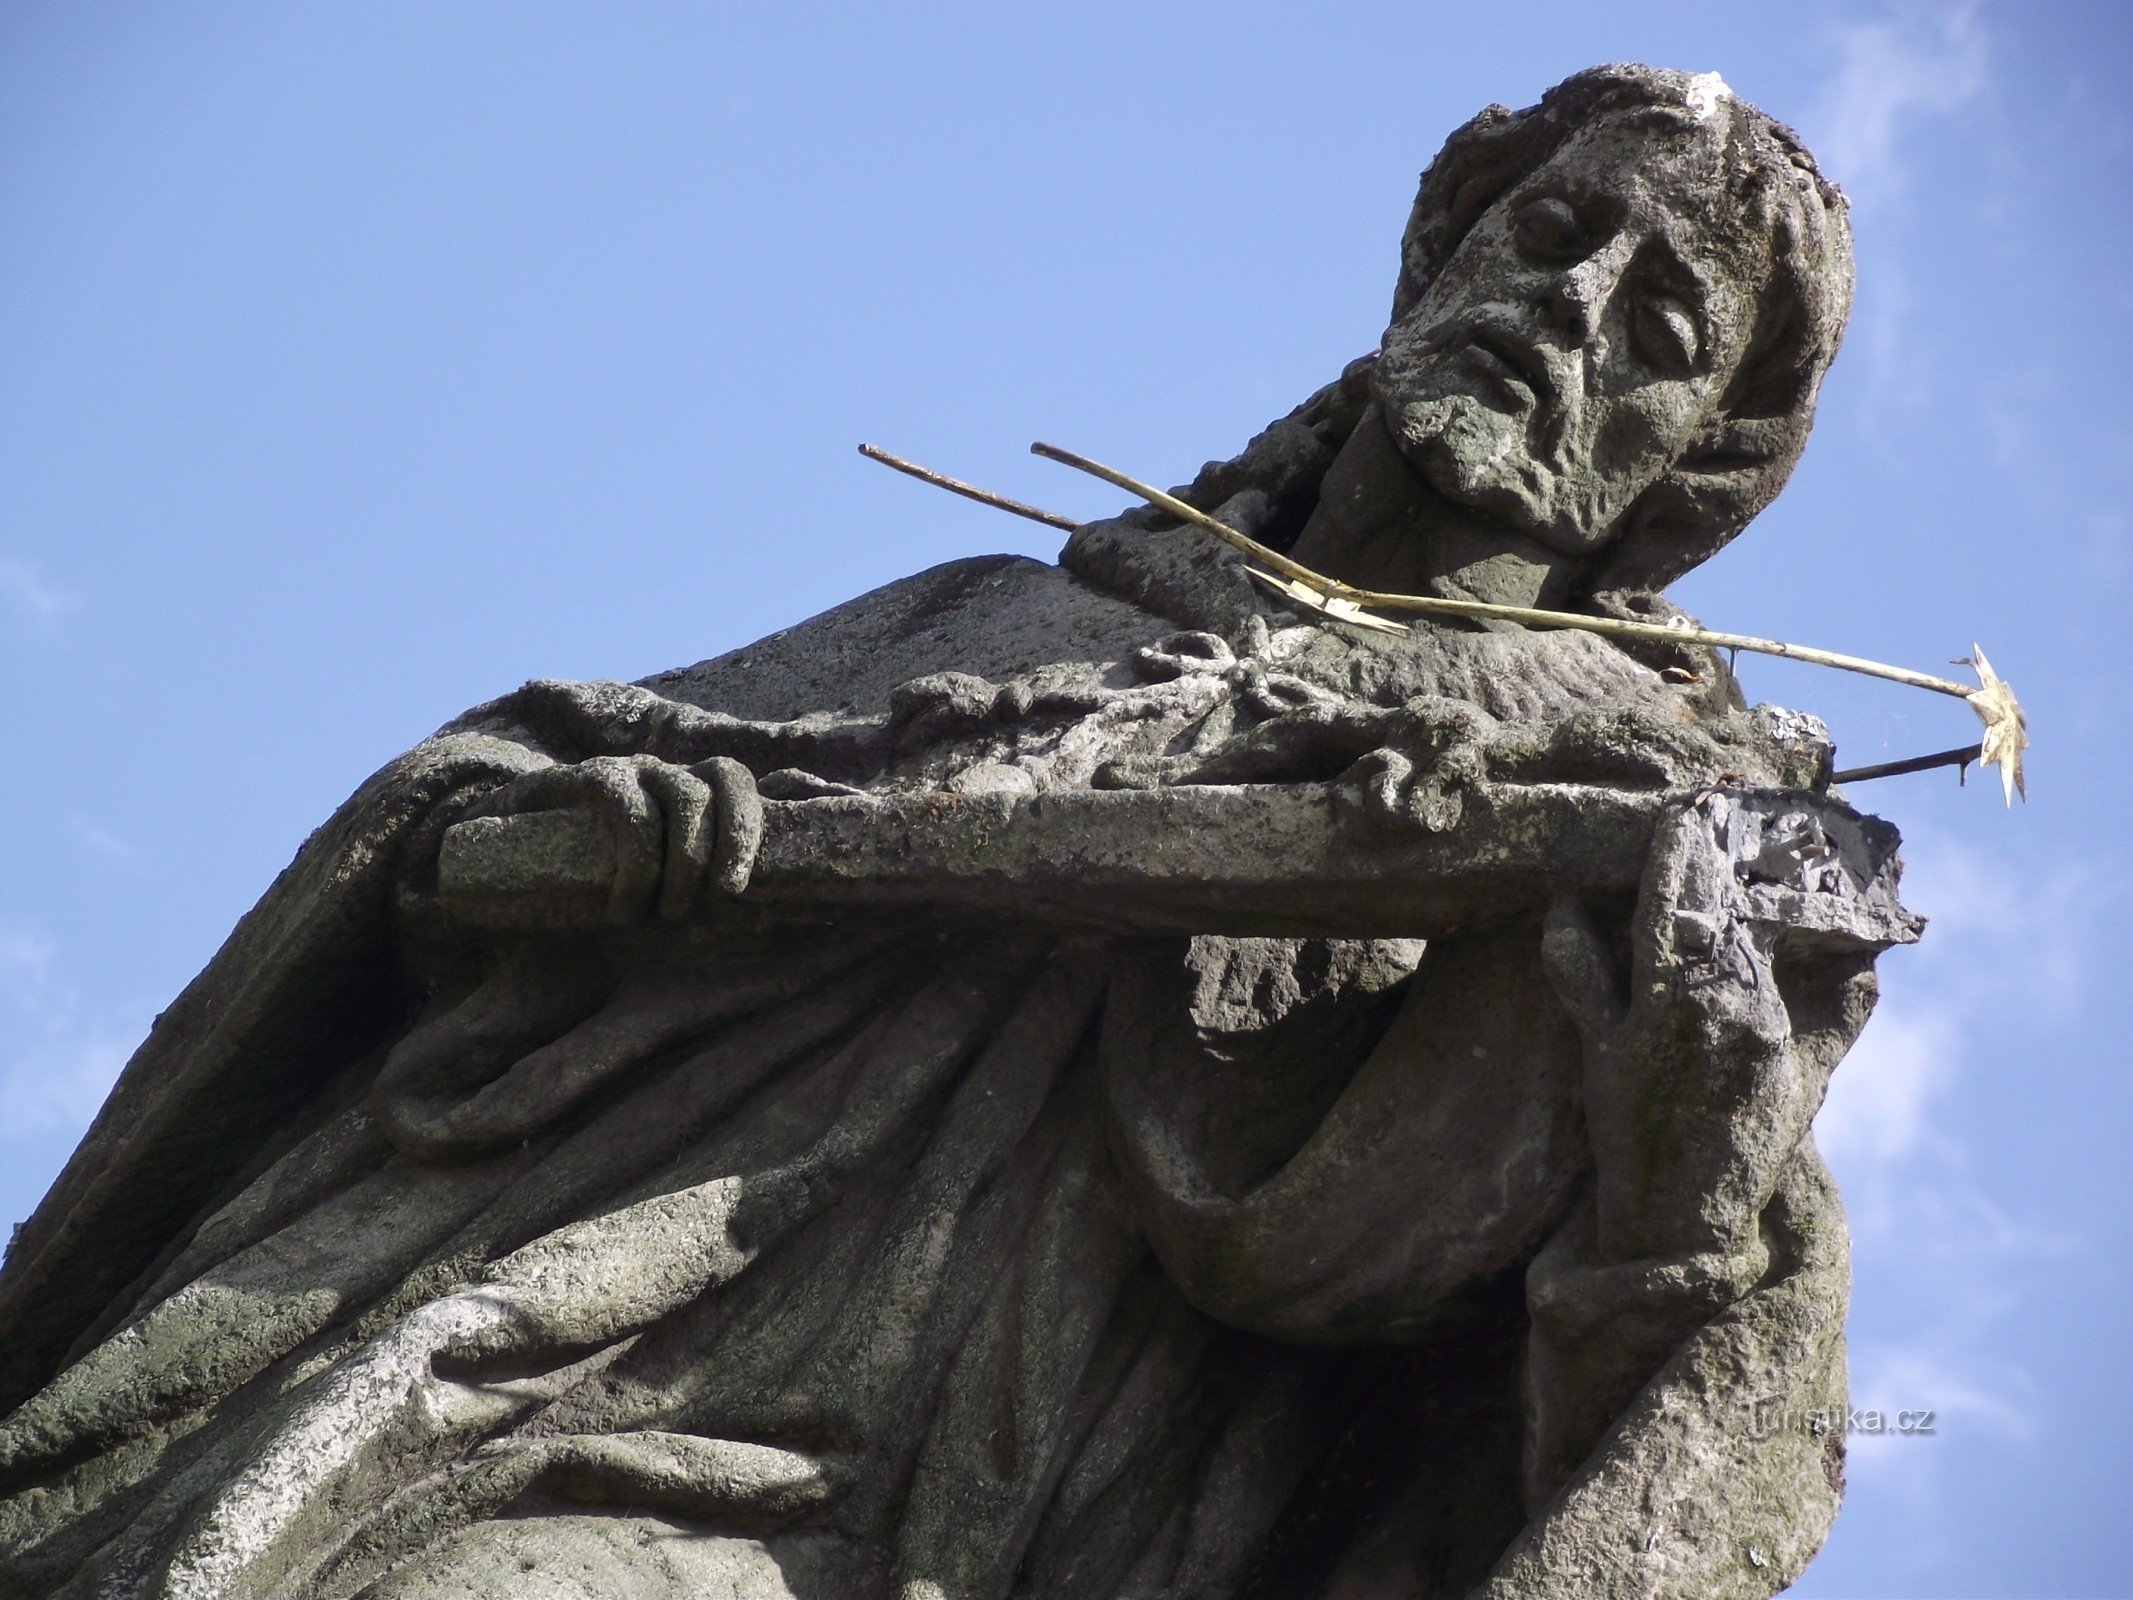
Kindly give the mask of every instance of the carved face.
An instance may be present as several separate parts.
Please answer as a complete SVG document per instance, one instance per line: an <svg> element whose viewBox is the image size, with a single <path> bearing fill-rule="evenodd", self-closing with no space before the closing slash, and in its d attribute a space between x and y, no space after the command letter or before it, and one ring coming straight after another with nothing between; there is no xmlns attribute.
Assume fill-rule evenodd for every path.
<svg viewBox="0 0 2133 1600"><path fill-rule="evenodd" d="M1632 501L1670 467L1697 433L1741 357L1754 319L1767 248L1722 178L1724 116L1601 120L1489 206L1410 313L1388 331L1373 383L1399 448L1441 494L1501 519L1564 555L1586 554L1606 542Z"/></svg>

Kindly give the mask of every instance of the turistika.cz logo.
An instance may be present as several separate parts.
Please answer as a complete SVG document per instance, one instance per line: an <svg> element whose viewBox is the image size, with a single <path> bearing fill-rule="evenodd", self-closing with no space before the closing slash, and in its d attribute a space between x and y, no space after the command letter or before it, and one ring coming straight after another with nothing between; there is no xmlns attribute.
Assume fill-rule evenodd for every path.
<svg viewBox="0 0 2133 1600"><path fill-rule="evenodd" d="M1801 1431L1817 1437L1840 1431L1847 1436L1935 1436L1937 1429L1936 1412L1931 1409L1909 1409L1886 1411L1873 1408L1841 1407L1801 1410L1764 1403L1750 1403L1751 1435L1760 1438L1784 1431Z"/></svg>

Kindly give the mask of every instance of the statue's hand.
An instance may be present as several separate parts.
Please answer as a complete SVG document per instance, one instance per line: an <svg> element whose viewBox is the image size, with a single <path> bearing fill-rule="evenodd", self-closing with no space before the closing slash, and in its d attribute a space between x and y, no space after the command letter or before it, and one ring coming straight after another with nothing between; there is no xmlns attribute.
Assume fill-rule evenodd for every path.
<svg viewBox="0 0 2133 1600"><path fill-rule="evenodd" d="M1629 929L1629 969L1625 985L1606 939L1580 901L1559 901L1546 920L1543 955L1550 981L1578 1024L1584 1047L1584 1103L1597 1169L1598 1247L1616 1261L1754 1250L1758 1218L1818 1105L1824 1079L1802 1060L1774 972L1769 925L1754 921L1732 858L1700 800L1671 811L1658 828Z"/></svg>
<svg viewBox="0 0 2133 1600"><path fill-rule="evenodd" d="M1360 804L1365 813L1382 822L1434 832L1448 831L1460 821L1466 790L1488 777L1489 748L1497 730L1492 718L1462 701L1420 696L1391 711L1383 722L1378 743L1339 777L1342 790Z"/></svg>
<svg viewBox="0 0 2133 1600"><path fill-rule="evenodd" d="M651 916L680 920L696 915L713 896L739 893L746 885L761 835L761 807L749 769L722 756L686 768L647 756L599 757L524 774L489 796L474 817L445 830L438 860L439 897L447 916L474 924L559 927L628 924Z"/></svg>
<svg viewBox="0 0 2133 1600"><path fill-rule="evenodd" d="M1332 694L1298 679L1277 674L1241 675L1236 699L1247 715L1184 753L1121 759L1098 771L1099 788L1151 788L1181 784L1247 784L1331 782L1367 815L1382 823L1440 831L1455 825L1460 813L1459 790L1485 776L1485 749L1496 725L1486 714L1463 702L1424 696L1390 707Z"/></svg>

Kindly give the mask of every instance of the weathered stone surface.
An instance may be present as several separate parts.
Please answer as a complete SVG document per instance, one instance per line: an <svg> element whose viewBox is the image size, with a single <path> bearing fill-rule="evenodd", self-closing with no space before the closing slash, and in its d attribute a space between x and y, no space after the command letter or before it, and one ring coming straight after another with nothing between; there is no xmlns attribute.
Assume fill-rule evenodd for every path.
<svg viewBox="0 0 2133 1600"><path fill-rule="evenodd" d="M1353 636L1269 609L1232 552L1143 510L1077 530L1058 565L994 557L923 572L735 653L635 685L535 683L471 713L378 774L327 823L155 1029L0 1274L0 1597L860 1596L1769 1595L1800 1572L1826 1532L1841 1485L1841 1432L1788 1424L1842 1406L1843 1214L1807 1132L1826 1082L1872 1006L1874 956L1919 932L1896 898L1896 834L1828 792L1830 745L1811 719L1745 706L1714 655L1496 628ZM1365 584L1666 618L1655 590L1738 533L1797 458L1850 295L1843 207L1791 136L1707 78L1607 67L1460 129L1422 179L1385 346L1182 492L1311 564Z"/></svg>

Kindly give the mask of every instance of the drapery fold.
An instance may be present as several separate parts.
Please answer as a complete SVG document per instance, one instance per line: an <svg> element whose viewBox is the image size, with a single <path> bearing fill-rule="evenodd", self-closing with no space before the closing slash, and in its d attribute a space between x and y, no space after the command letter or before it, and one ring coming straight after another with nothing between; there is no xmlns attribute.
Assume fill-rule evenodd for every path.
<svg viewBox="0 0 2133 1600"><path fill-rule="evenodd" d="M1834 1507L1834 1446L1729 1416L1727 1381L1778 1372L1765 1412L1803 1415L1841 1388L1842 1217L1807 1153L1772 1207L1770 1273L1693 1334L1530 1525L1520 1499L1520 1362L1550 1303L1528 1264L1582 1282L1575 1207L1585 1177L1568 1036L1519 925L1441 940L1127 939L909 908L660 921L566 939L502 936L479 962L438 942L429 866L442 830L522 775L588 758L733 759L834 787L894 759L934 782L919 726L963 740L960 772L1001 766L999 704L1038 714L1032 770L1085 783L1118 739L1189 726L1211 748L1298 694L1219 642L1170 640L1133 667L1075 670L1076 700L935 681L895 719L847 712L784 725L725 716L623 685L536 685L479 710L375 777L322 829L160 1024L0 1276L16 1410L0 1422L0 1595L439 1597L535 1568L589 1597L615 1592L938 1596L1303 1595L1360 1583L1421 1595L1530 1592L1594 1562L1670 1593L1724 1592L1803 1558L1808 1535L1765 1527L1783 1504ZM1623 1548L1608 1529L1654 1493L1650 1544ZM1688 1562L1684 1545L1733 1550L1738 1572Z"/></svg>

